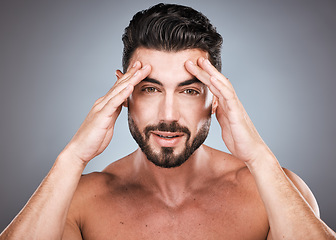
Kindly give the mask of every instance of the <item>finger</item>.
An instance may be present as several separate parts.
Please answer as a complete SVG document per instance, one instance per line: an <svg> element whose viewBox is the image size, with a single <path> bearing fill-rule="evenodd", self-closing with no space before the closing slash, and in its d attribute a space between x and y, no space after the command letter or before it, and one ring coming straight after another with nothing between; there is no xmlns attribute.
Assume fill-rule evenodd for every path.
<svg viewBox="0 0 336 240"><path fill-rule="evenodd" d="M121 91L119 92L108 101L100 111L103 115L107 115L109 117L113 117L113 115L115 115L116 112L117 114L121 111L117 111L118 109L121 110L120 108L123 102L129 97L132 92L135 86L129 85ZM115 120L116 118L116 116L114 116Z"/></svg>
<svg viewBox="0 0 336 240"><path fill-rule="evenodd" d="M209 60L202 57L200 57L197 62L200 67L207 72L210 76L214 76L215 77L219 80L221 81L228 86L228 87L233 88L233 87L228 78L227 78L213 66Z"/></svg>
<svg viewBox="0 0 336 240"><path fill-rule="evenodd" d="M216 89L217 92L219 92L219 94L217 97L221 98L221 97L227 101L232 100L236 98L236 95L232 88L230 88L225 84L221 81L215 77L213 76L211 76L210 79L211 85L212 83L212 88Z"/></svg>
<svg viewBox="0 0 336 240"><path fill-rule="evenodd" d="M238 98L236 94L232 90L227 87L221 82L214 77L211 77L211 82L213 82L214 86L219 85L220 85L219 90L221 94L221 96L218 101L219 107L217 108L218 119L220 122L220 118L218 116L225 116L230 122L231 123L242 123L246 124L247 116L247 114L244 108ZM223 114L218 114L218 113L222 113Z"/></svg>
<svg viewBox="0 0 336 240"><path fill-rule="evenodd" d="M125 79L116 83L112 90L107 93L104 98L100 103L101 107L102 107L110 101L113 97L117 95L129 86L131 86L132 92L135 85L136 85L150 74L151 70L151 66L149 65L145 65L144 67L136 71L133 75L129 77L125 80ZM129 95L121 102L122 103L126 100Z"/></svg>
<svg viewBox="0 0 336 240"><path fill-rule="evenodd" d="M217 89L226 101L231 100L236 100L238 99L235 92L233 87L228 78L227 78L221 73L211 64L209 60L202 57L200 57L197 61L197 62L201 69L205 71L211 76L210 79L211 84Z"/></svg>
<svg viewBox="0 0 336 240"><path fill-rule="evenodd" d="M105 98L105 96L111 92L112 90L113 92L113 87L115 86L117 82L116 82L112 88L103 96L98 99L95 103L95 105L97 105L101 103ZM117 81L119 81L121 77L122 78L124 75L119 69L115 71L115 74L117 78Z"/></svg>
<svg viewBox="0 0 336 240"><path fill-rule="evenodd" d="M134 74L137 70L141 68L141 63L138 61L136 61L133 65L132 67L128 68L125 74L123 74L121 72L121 71L118 70L118 72L119 72L123 75L121 76L121 80L123 78L128 78Z"/></svg>
<svg viewBox="0 0 336 240"><path fill-rule="evenodd" d="M133 84L134 87L138 82L137 80L142 80L147 76L148 76L151 71L151 67L150 65L146 65L141 68L141 64L138 60L133 66L132 69L125 74L117 81L112 90L113 91L125 83L132 84ZM136 83L132 83L134 79ZM143 76L144 74L145 72L145 76ZM141 77L140 78L140 79L137 78ZM136 71L133 70L135 69Z"/></svg>
<svg viewBox="0 0 336 240"><path fill-rule="evenodd" d="M123 74L121 78L119 78L115 84L115 85L120 84L127 81L132 77L137 74L137 73L140 69L141 67L141 63L138 61L134 63L133 67L132 67L124 74Z"/></svg>
<svg viewBox="0 0 336 240"><path fill-rule="evenodd" d="M140 69L141 65L142 64L138 61L136 61L133 65L125 74L121 73L121 71L117 70L115 73L117 77L117 80L107 93L102 97L100 99L99 104L103 103L104 104L108 101L107 97L111 95L111 94L117 87L119 85L123 82L127 81L128 80Z"/></svg>
<svg viewBox="0 0 336 240"><path fill-rule="evenodd" d="M193 62L190 60L189 60L185 62L185 67L189 73L190 73L195 76L198 80L202 81L205 85L209 86L211 84L210 81L210 75L205 71L198 66Z"/></svg>
<svg viewBox="0 0 336 240"><path fill-rule="evenodd" d="M205 84L215 96L220 97L220 93L213 85L210 80L210 76L211 77L208 73L192 62L192 61L189 60L185 62L185 67L188 72L194 76L199 80Z"/></svg>
<svg viewBox="0 0 336 240"><path fill-rule="evenodd" d="M119 89L123 89L124 88L128 85L132 85L133 87L138 84L138 83L144 79L150 74L151 70L151 66L149 65L145 65L145 66L138 70L131 76L130 76L127 78L120 81L115 87L115 92L119 92Z"/></svg>
<svg viewBox="0 0 336 240"><path fill-rule="evenodd" d="M129 68L127 72L124 74L119 70L116 71L117 79L116 83L114 85L110 90L111 91L112 89L112 92L116 85L117 86L122 83L129 80L141 67L141 63L138 61L136 61L131 68Z"/></svg>

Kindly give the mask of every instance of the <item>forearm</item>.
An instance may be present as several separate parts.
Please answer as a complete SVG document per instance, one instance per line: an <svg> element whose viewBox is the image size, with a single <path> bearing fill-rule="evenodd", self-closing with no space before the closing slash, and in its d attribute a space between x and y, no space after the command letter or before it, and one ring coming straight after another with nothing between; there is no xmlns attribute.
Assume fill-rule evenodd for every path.
<svg viewBox="0 0 336 240"><path fill-rule="evenodd" d="M4 231L0 236L0 240L9 239L60 239L62 235L65 224L67 213L73 196L80 178L81 174L84 169L85 165L80 163L80 161L74 161L69 154L63 151L58 157L49 173L35 192L25 206L8 227Z"/></svg>
<svg viewBox="0 0 336 240"><path fill-rule="evenodd" d="M270 151L265 151L265 154L259 160L248 166L253 174L257 184L259 192L264 203L268 216L273 239L336 239L335 233L327 226L326 226L314 212L309 204L283 170L274 156Z"/></svg>

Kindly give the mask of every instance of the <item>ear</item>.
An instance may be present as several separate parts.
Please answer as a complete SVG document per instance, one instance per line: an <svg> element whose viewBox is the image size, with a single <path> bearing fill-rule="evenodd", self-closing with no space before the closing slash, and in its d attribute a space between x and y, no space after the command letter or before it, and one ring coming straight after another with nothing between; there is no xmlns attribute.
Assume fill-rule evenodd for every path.
<svg viewBox="0 0 336 240"><path fill-rule="evenodd" d="M120 70L116 70L115 74L117 78L118 81L124 74L120 71Z"/></svg>
<svg viewBox="0 0 336 240"><path fill-rule="evenodd" d="M213 115L216 111L218 106L218 97L214 96L213 95L212 106L212 113Z"/></svg>

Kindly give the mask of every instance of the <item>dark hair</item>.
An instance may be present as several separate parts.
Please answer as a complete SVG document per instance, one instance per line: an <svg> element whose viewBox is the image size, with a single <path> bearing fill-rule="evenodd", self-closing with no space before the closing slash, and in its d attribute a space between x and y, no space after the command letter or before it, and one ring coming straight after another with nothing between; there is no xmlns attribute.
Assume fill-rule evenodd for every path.
<svg viewBox="0 0 336 240"><path fill-rule="evenodd" d="M123 67L124 73L127 69L131 58L134 52L137 48L141 47L163 51L178 51L197 48L205 51L209 53L210 57L209 59L215 67L219 70L221 69L221 55L222 37L211 24L208 18L201 13L189 7L172 4L163 4L161 3L146 10L141 11L135 14L128 27L126 28L122 38L124 44L123 57Z"/></svg>

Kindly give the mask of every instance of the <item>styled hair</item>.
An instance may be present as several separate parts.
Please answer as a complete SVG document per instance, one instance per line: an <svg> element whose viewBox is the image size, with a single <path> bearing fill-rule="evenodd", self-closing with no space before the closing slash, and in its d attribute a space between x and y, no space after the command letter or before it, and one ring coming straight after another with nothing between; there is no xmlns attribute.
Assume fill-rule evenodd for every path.
<svg viewBox="0 0 336 240"><path fill-rule="evenodd" d="M189 7L173 4L166 4L160 3L146 10L141 11L135 14L129 25L125 30L122 39L124 46L122 63L124 72L126 72L132 56L136 49L140 47L162 51L166 51L175 52L188 49L199 49L208 52L211 63L220 71L221 69L221 55L222 37L211 24L208 18L201 13Z"/></svg>

